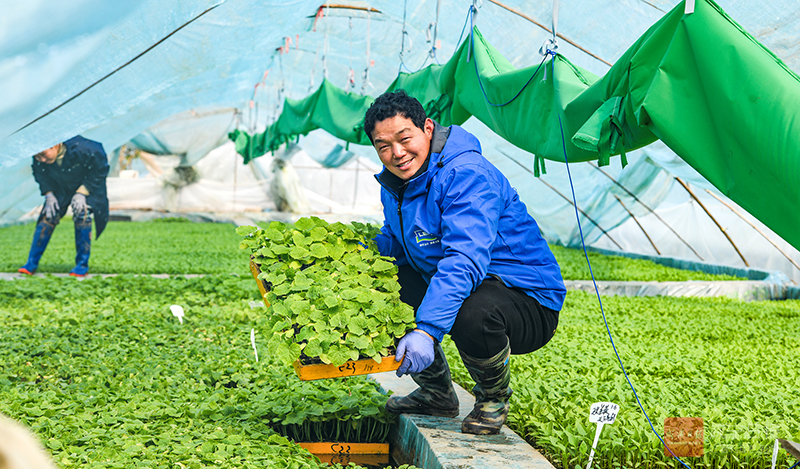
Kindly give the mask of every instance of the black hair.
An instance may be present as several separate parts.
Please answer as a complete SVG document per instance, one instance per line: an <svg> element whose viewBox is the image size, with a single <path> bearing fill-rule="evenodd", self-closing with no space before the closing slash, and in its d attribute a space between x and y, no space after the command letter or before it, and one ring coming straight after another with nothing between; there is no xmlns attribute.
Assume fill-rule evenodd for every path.
<svg viewBox="0 0 800 469"><path fill-rule="evenodd" d="M397 115L400 115L411 120L414 125L423 130L425 122L427 118L425 110L419 101L415 98L408 95L403 89L392 92L387 92L378 97L369 107L365 115L364 130L368 137L370 142L374 144L373 139L371 134L374 130L376 123L393 117Z"/></svg>

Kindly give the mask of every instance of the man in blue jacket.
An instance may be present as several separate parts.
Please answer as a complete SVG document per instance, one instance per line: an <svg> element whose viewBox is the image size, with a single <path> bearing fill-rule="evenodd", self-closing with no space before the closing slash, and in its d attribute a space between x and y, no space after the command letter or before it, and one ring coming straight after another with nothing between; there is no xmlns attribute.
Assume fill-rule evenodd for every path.
<svg viewBox="0 0 800 469"><path fill-rule="evenodd" d="M106 179L109 169L106 153L100 143L77 136L34 155L33 174L45 199L44 207L38 219L28 260L18 271L31 276L35 272L55 228L70 206L72 206L76 249L76 265L70 272L70 276L83 277L87 274L91 242L92 216L94 215L98 238L108 221L109 207L106 189Z"/></svg>
<svg viewBox="0 0 800 469"><path fill-rule="evenodd" d="M553 336L566 292L558 265L532 217L505 176L482 156L478 139L457 125L445 128L428 118L420 103L401 90L378 97L365 114L365 130L385 167L378 176L385 219L381 234L375 238L381 254L397 258L402 300L415 307L417 328L400 339L396 355L402 362L397 375L409 374L420 387L405 397L391 397L385 407L394 413L416 413L452 417L459 415L458 401L451 383L450 370L439 342L449 333L475 383L476 406L462 422L462 433L496 434L505 422L509 410L510 354L527 354L545 345Z"/></svg>

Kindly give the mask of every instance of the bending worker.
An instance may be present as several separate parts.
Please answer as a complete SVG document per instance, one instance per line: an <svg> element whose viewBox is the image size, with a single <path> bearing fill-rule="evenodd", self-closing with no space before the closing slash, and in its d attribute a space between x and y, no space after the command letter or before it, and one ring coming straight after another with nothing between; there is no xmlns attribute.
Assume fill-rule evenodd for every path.
<svg viewBox="0 0 800 469"><path fill-rule="evenodd" d="M91 242L92 216L94 215L98 238L108 221L109 206L106 189L106 179L109 169L106 153L100 143L77 136L34 155L33 175L46 199L37 223L27 263L18 270L22 273L31 275L35 272L55 228L70 206L72 206L75 235L76 255L75 266L70 272L70 276L83 277L87 274Z"/></svg>
<svg viewBox="0 0 800 469"><path fill-rule="evenodd" d="M450 370L440 343L446 333L451 336L474 383L475 407L462 422L462 432L476 434L497 434L507 418L511 393L509 359L511 354L527 354L545 345L554 335L566 291L558 265L536 223L505 176L482 156L479 140L459 126L443 127L428 118L421 104L401 90L378 97L365 114L365 130L385 167L377 177L380 184L385 223L376 241L381 254L397 258L402 300L415 307L417 328L400 339L395 359L402 360L397 375L409 374L420 387L406 397L391 396L385 407L392 412L457 417L459 406L451 381Z"/></svg>

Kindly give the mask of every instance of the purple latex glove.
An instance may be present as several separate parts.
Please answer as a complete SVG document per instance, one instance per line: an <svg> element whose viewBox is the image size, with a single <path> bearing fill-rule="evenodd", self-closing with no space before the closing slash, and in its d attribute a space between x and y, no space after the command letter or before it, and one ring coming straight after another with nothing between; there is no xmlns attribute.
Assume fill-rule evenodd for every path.
<svg viewBox="0 0 800 469"><path fill-rule="evenodd" d="M431 365L434 360L434 342L433 338L423 331L417 330L413 330L405 335L399 342L396 353L395 361L404 360L396 373L398 377L411 373L419 373Z"/></svg>

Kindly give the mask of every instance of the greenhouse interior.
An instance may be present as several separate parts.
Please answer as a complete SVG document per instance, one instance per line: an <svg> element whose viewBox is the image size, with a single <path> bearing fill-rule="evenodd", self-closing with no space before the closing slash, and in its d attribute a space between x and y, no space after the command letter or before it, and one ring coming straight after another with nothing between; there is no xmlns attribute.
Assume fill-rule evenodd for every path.
<svg viewBox="0 0 800 469"><path fill-rule="evenodd" d="M0 467L7 468L564 468L800 468L800 5L795 1L671 0L345 0L338 1L156 0L34 0L4 4L0 22L0 235L5 253L0 262ZM391 99L404 100L415 112L388 108Z"/></svg>

